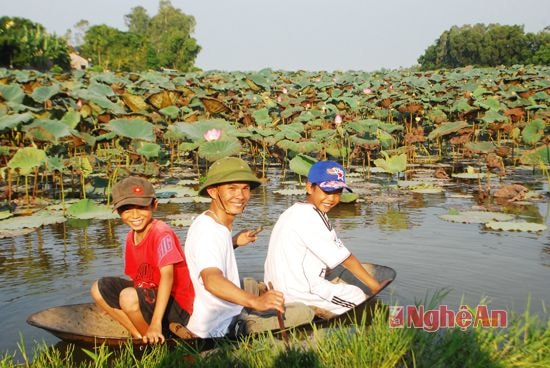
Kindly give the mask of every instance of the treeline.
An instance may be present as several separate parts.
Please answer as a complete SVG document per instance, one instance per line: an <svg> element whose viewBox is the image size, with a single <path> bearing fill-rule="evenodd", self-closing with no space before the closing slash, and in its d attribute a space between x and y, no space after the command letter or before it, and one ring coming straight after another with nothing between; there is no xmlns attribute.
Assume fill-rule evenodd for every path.
<svg viewBox="0 0 550 368"><path fill-rule="evenodd" d="M185 72L192 69L196 58L201 48L192 36L196 23L193 16L184 14L181 10L174 8L169 0L160 0L158 13L154 16L150 17L142 6L135 7L124 18L129 30L125 32L106 25L89 25L88 21L82 20L75 25L75 30L70 30L62 37L47 34L43 26L23 18L0 17L0 66L19 69L37 69L43 71L53 69L68 70L70 61L69 54L75 50L83 57L90 60L96 69L135 72L150 69L157 70L165 68Z"/></svg>
<svg viewBox="0 0 550 368"><path fill-rule="evenodd" d="M444 68L455 68L470 65L480 67L490 67L502 65L509 66L520 64L550 65L550 27L546 27L543 31L536 34L532 33L525 33L522 26L517 25L481 24L465 25L461 27L453 26L450 30L444 31L434 44L428 47L425 52L418 60L422 70L432 70Z"/></svg>

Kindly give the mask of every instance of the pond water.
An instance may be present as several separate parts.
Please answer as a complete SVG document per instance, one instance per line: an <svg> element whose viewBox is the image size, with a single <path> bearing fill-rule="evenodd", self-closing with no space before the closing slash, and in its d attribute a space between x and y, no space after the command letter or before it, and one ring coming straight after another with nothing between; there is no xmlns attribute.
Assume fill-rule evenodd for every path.
<svg viewBox="0 0 550 368"><path fill-rule="evenodd" d="M452 289L443 302L456 311L462 300L473 307L486 296L490 309L506 308L519 312L525 310L529 299L533 313L545 314L544 309L550 302L550 238L548 230L536 233L488 231L478 224L465 224L442 221L438 216L447 213L449 208L470 209L476 201L463 195L475 189L476 185L456 182L440 194L408 194L397 202L368 196L366 201L339 205L329 215L342 241L361 260L390 266L396 270L397 277L394 283L379 296L382 300L390 304L409 305L445 288ZM22 335L28 348L36 340L55 345L59 340L43 330L27 325L26 318L34 312L57 305L90 302L89 289L93 281L104 275L121 275L123 271L123 244L127 228L118 220L98 221L74 221L45 227L24 236L0 239L0 314L3 320L3 332L0 338L0 352L15 352ZM241 276L252 276L261 279L270 231L280 213L303 196L281 196L272 192L287 185L279 182L279 172L273 169L267 173L270 181L255 191L246 211L236 222L235 229L265 227L255 244L237 250L237 258ZM549 224L549 200L542 200L516 207L519 218ZM170 215L182 213L199 213L208 207L208 203L168 204L159 205L157 217L163 219ZM548 188L540 176L530 184L531 189L547 192ZM183 243L187 228L177 227L176 231ZM385 192L379 188L372 191Z"/></svg>

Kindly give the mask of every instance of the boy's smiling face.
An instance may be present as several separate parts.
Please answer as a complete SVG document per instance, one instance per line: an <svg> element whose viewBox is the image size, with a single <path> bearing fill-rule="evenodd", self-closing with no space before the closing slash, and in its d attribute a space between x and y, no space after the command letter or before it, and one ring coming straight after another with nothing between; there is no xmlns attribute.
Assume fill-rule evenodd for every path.
<svg viewBox="0 0 550 368"><path fill-rule="evenodd" d="M158 201L153 200L151 204L147 206L143 206L130 204L121 206L117 210L123 222L127 225L138 234L143 233L147 230L148 225L152 222L153 218L153 213L157 206Z"/></svg>
<svg viewBox="0 0 550 368"><path fill-rule="evenodd" d="M327 213L335 206L340 202L340 198L342 193L342 188L335 191L327 192L323 191L319 186L308 182L306 185L306 190L308 194L307 201L315 206L316 208L324 213Z"/></svg>

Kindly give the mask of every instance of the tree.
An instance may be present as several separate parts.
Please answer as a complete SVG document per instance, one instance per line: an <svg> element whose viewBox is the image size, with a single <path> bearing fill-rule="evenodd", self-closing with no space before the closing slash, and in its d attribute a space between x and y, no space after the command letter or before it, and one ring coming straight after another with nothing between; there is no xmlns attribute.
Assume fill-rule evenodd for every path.
<svg viewBox="0 0 550 368"><path fill-rule="evenodd" d="M181 10L174 8L169 0L160 0L158 14L151 18L146 38L147 50L147 66L154 69L163 68L177 69L183 71L188 71L194 63L195 59L199 52L200 48L195 39L190 36L194 29L196 23L194 17L189 15L184 14Z"/></svg>
<svg viewBox="0 0 550 368"><path fill-rule="evenodd" d="M104 69L110 69L124 71L129 71L140 70L143 66L142 48L143 42L143 37L137 34L128 32L124 32L112 27L105 25L98 25L90 27L84 38L84 43L81 48L81 53L84 57L91 58L94 63L100 66Z"/></svg>
<svg viewBox="0 0 550 368"><path fill-rule="evenodd" d="M125 23L128 27L128 31L134 33L142 35L146 34L149 28L150 18L145 8L141 6L133 7L129 14L125 15Z"/></svg>
<svg viewBox="0 0 550 368"><path fill-rule="evenodd" d="M45 71L56 65L64 69L69 69L70 63L68 48L66 41L63 38L48 34L43 26L24 18L12 17L0 17L0 65L5 67L14 68L30 68Z"/></svg>
<svg viewBox="0 0 550 368"><path fill-rule="evenodd" d="M429 46L418 60L424 70L443 68L454 68L468 65L481 66L492 66L503 65L510 66L516 64L541 63L547 65L545 48L550 47L548 32L541 32L537 35L524 33L523 26L516 25L482 24L466 25L460 27L454 26L449 30L443 32L433 45Z"/></svg>
<svg viewBox="0 0 550 368"><path fill-rule="evenodd" d="M89 21L83 19L74 25L73 29L68 29L65 34L64 38L66 39L68 44L75 48L79 48L84 42L84 37L86 33L90 27Z"/></svg>

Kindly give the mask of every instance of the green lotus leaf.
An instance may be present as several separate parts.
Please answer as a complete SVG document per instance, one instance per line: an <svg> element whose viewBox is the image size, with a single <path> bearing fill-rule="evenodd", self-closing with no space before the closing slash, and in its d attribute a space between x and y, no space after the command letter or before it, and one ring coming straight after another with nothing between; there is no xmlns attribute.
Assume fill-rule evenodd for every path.
<svg viewBox="0 0 550 368"><path fill-rule="evenodd" d="M198 215L199 214L191 213L184 213L186 214L171 215L166 217L166 218L171 225L178 227L186 227L190 226L193 221Z"/></svg>
<svg viewBox="0 0 550 368"><path fill-rule="evenodd" d="M20 86L16 84L11 84L7 85L0 85L0 96L5 100L17 104L22 104L25 96L25 94Z"/></svg>
<svg viewBox="0 0 550 368"><path fill-rule="evenodd" d="M441 193L445 190L443 188L434 186L434 187L429 188L427 187L421 188L417 188L411 189L411 192L415 193L424 194L436 194Z"/></svg>
<svg viewBox="0 0 550 368"><path fill-rule="evenodd" d="M383 122L377 119L367 119L365 120L358 120L347 123L345 128L348 132L353 133L363 134L367 133L376 134L377 128L383 126Z"/></svg>
<svg viewBox="0 0 550 368"><path fill-rule="evenodd" d="M180 111L180 109L176 106L169 106L159 110L160 113L164 116L168 118L173 120L178 118Z"/></svg>
<svg viewBox="0 0 550 368"><path fill-rule="evenodd" d="M485 227L489 229L507 231L533 232L540 232L546 230L547 226L543 224L526 222L518 222L496 221L491 221L486 223L485 222Z"/></svg>
<svg viewBox="0 0 550 368"><path fill-rule="evenodd" d="M524 128L521 134L523 142L527 144L533 145L537 143L544 135L545 124L542 119L534 119Z"/></svg>
<svg viewBox="0 0 550 368"><path fill-rule="evenodd" d="M155 137L153 131L153 125L145 120L139 119L113 119L106 124L105 127L115 133L119 136L135 139L149 141L154 141Z"/></svg>
<svg viewBox="0 0 550 368"><path fill-rule="evenodd" d="M271 117L269 114L269 110L266 108L261 108L263 109L256 110L252 115L256 122L258 126L264 126L271 125L273 122Z"/></svg>
<svg viewBox="0 0 550 368"><path fill-rule="evenodd" d="M382 168L386 172L392 174L404 171L407 165L407 158L406 154L401 154L390 157L385 151L380 151L386 158L379 158L374 160L374 164L378 167Z"/></svg>
<svg viewBox="0 0 550 368"><path fill-rule="evenodd" d="M199 147L199 142L183 142L178 145L178 151L184 152L188 152L193 151Z"/></svg>
<svg viewBox="0 0 550 368"><path fill-rule="evenodd" d="M80 121L81 117L80 113L77 111L67 111L64 115L60 122L62 122L67 125L70 129L75 129Z"/></svg>
<svg viewBox="0 0 550 368"><path fill-rule="evenodd" d="M340 199L340 202L343 203L352 203L356 201L357 201L358 197L359 197L357 193L346 192L342 192Z"/></svg>
<svg viewBox="0 0 550 368"><path fill-rule="evenodd" d="M474 104L483 108L483 109L492 111L496 112L502 109L502 107L500 103L496 98L492 97L488 97L485 99L476 101Z"/></svg>
<svg viewBox="0 0 550 368"><path fill-rule="evenodd" d="M537 165L541 162L546 165L550 165L550 147L547 145L543 145L531 150L523 152L520 158L520 163L527 165Z"/></svg>
<svg viewBox="0 0 550 368"><path fill-rule="evenodd" d="M73 92L74 96L83 100L91 102L103 109L107 111L111 112L115 114L125 114L125 109L121 106L113 102L107 97L103 95L93 92L90 87L88 90L83 89Z"/></svg>
<svg viewBox="0 0 550 368"><path fill-rule="evenodd" d="M19 169L20 175L29 175L35 167L41 166L46 160L46 155L45 151L37 148L31 147L25 147L19 149L10 160L8 163L8 167L12 169Z"/></svg>
<svg viewBox="0 0 550 368"><path fill-rule="evenodd" d="M27 112L27 113L20 114L6 115L0 117L0 131L7 129L11 129L19 127L20 123L25 123L33 119L33 118L32 114Z"/></svg>
<svg viewBox="0 0 550 368"><path fill-rule="evenodd" d="M214 141L208 141L200 144L198 151L199 157L204 158L209 161L212 162L224 157L235 155L239 153L241 149L241 145L239 140L234 137L226 137L226 138Z"/></svg>
<svg viewBox="0 0 550 368"><path fill-rule="evenodd" d="M28 216L16 216L0 221L0 232L18 230L28 228L34 229L42 226L65 222L66 218L58 212L40 211Z"/></svg>
<svg viewBox="0 0 550 368"><path fill-rule="evenodd" d="M317 160L312 157L301 154L297 154L294 158L290 160L289 165L290 170L299 175L307 177L308 174L311 167Z"/></svg>
<svg viewBox="0 0 550 368"><path fill-rule="evenodd" d="M483 117L482 120L487 123L500 122L504 122L508 121L507 117L506 117L498 112L493 110L486 111Z"/></svg>
<svg viewBox="0 0 550 368"><path fill-rule="evenodd" d="M448 122L444 123L437 128L430 132L427 138L431 140L450 134L454 133L460 130L469 126L468 122L462 121L456 121L454 122Z"/></svg>
<svg viewBox="0 0 550 368"><path fill-rule="evenodd" d="M467 112L471 111L475 109L473 106L469 105L468 101L466 99L462 98L453 104L452 109L452 111L459 112Z"/></svg>
<svg viewBox="0 0 550 368"><path fill-rule="evenodd" d="M63 172L67 169L64 161L62 157L58 156L54 156L50 157L47 157L46 164L47 162L47 167L50 172L56 171Z"/></svg>
<svg viewBox="0 0 550 368"><path fill-rule="evenodd" d="M469 142L465 144L465 148L467 148L474 153L481 153L485 154L488 153L493 152L498 148L491 142L486 141L482 141L480 142Z"/></svg>
<svg viewBox="0 0 550 368"><path fill-rule="evenodd" d="M52 142L53 143L58 143L59 139L73 135L74 131L66 124L59 120L42 119L38 119L33 121L31 124L24 126L22 130L24 131L35 140Z"/></svg>
<svg viewBox="0 0 550 368"><path fill-rule="evenodd" d="M497 212L481 211L462 211L458 213L451 213L438 216L445 221L465 223L486 223L492 221L508 221L513 219L515 217L513 215L502 213Z"/></svg>
<svg viewBox="0 0 550 368"><path fill-rule="evenodd" d="M296 141L302 138L301 134L298 132L290 128L286 128L286 127L281 129L281 132L285 138L289 140Z"/></svg>
<svg viewBox="0 0 550 368"><path fill-rule="evenodd" d="M192 188L187 186L184 186L178 183L178 185L167 185L162 187L162 191L160 190L158 191L158 195L165 192L169 192L173 195L169 198L176 197L189 197L196 196L198 192ZM196 181L193 181L194 184L196 184Z"/></svg>
<svg viewBox="0 0 550 368"><path fill-rule="evenodd" d="M161 150L161 146L155 143L142 143L140 147L136 150L139 154L144 156L149 159L152 158L159 157L159 155Z"/></svg>
<svg viewBox="0 0 550 368"><path fill-rule="evenodd" d="M46 101L51 99L55 94L59 93L60 90L59 85L55 84L56 85L48 86L42 86L38 87L32 92L31 96L35 101L39 103L43 103Z"/></svg>
<svg viewBox="0 0 550 368"><path fill-rule="evenodd" d="M113 211L112 207L105 205L101 205L89 199L82 199L77 202L70 205L67 210L67 215L69 218L73 218L85 220L92 219L115 219L119 217L117 213Z"/></svg>
<svg viewBox="0 0 550 368"><path fill-rule="evenodd" d="M227 121L222 119L213 119L211 120L200 120L194 123L178 122L172 125L170 129L174 129L177 132L182 134L186 137L191 140L196 141L204 140L204 134L208 131L212 129L222 130L222 138L226 135L233 136L237 129Z"/></svg>

